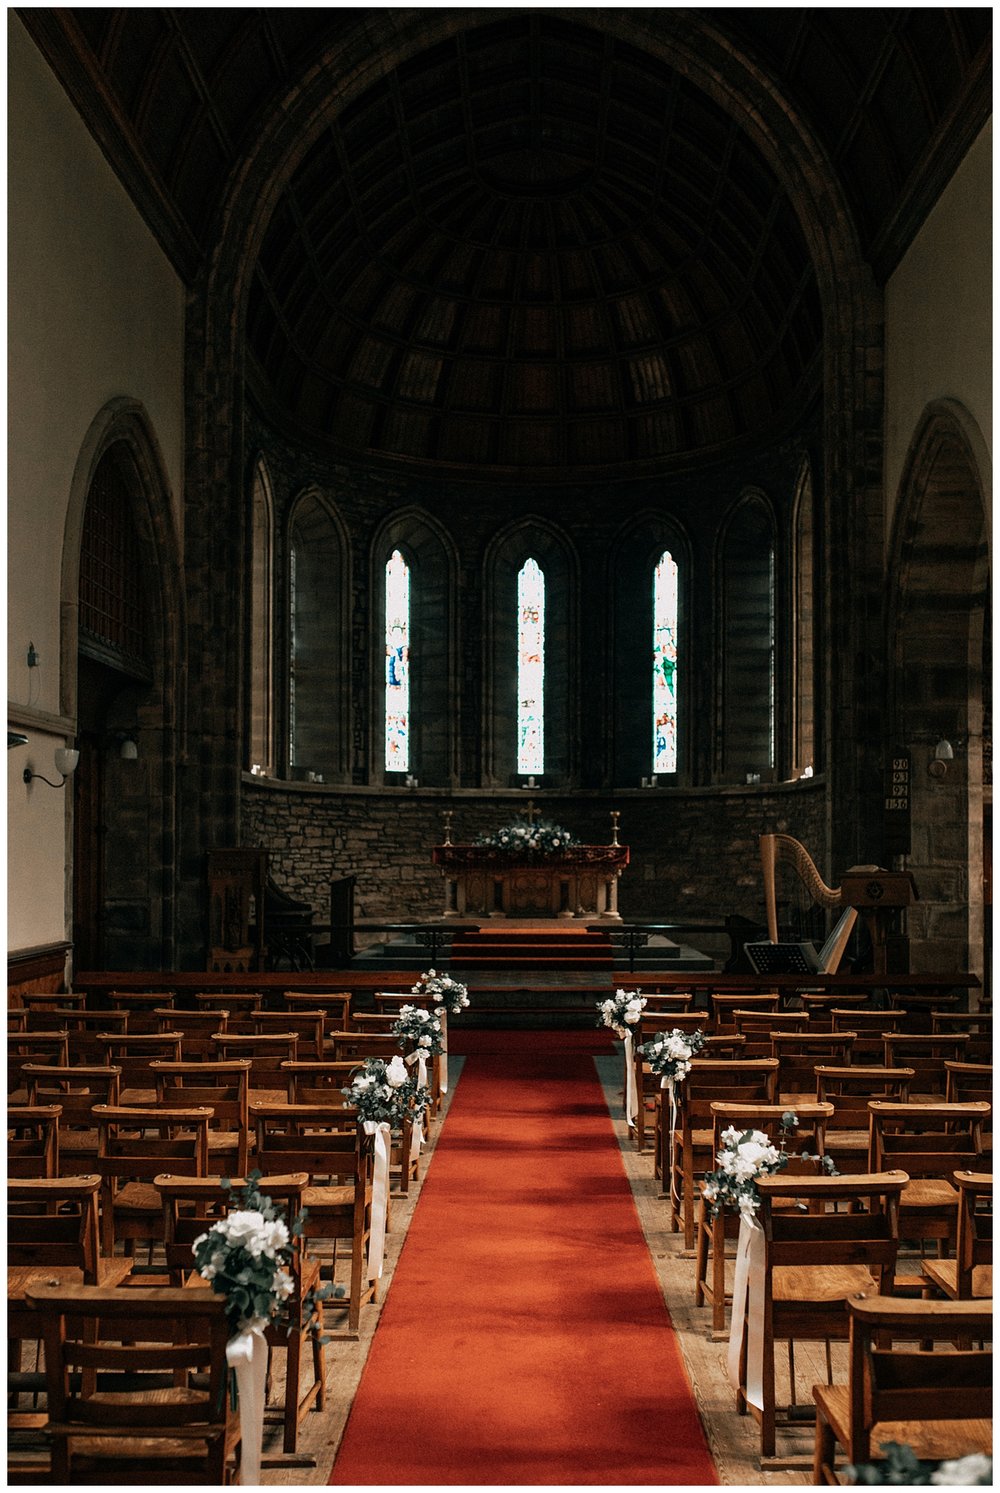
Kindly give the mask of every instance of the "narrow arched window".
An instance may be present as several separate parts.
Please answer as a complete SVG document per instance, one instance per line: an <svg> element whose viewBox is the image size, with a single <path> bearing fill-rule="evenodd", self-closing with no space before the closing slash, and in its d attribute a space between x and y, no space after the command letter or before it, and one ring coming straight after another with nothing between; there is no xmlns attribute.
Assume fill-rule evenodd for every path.
<svg viewBox="0 0 1000 1493"><path fill-rule="evenodd" d="M654 773L674 773L677 769L677 683L678 567L668 550L664 551L655 567L653 585L653 671L652 694L653 732L652 769Z"/></svg>
<svg viewBox="0 0 1000 1493"><path fill-rule="evenodd" d="M723 769L732 780L747 781L776 767L776 671L775 646L776 586L774 524L764 500L752 496L740 505L729 526L724 546L722 656L723 694Z"/></svg>
<svg viewBox="0 0 1000 1493"><path fill-rule="evenodd" d="M535 559L528 559L519 572L517 579L518 658L517 681L518 703L517 740L517 771L521 776L544 773L544 672L545 650L545 581L543 573Z"/></svg>
<svg viewBox="0 0 1000 1493"><path fill-rule="evenodd" d="M385 568L385 765L387 771L408 772L410 766L410 569L399 550L394 549Z"/></svg>

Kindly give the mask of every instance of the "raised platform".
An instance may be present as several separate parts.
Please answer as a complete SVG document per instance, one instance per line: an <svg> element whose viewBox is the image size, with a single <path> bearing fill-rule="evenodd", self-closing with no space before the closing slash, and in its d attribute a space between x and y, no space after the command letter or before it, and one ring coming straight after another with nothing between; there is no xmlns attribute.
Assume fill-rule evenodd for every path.
<svg viewBox="0 0 1000 1493"><path fill-rule="evenodd" d="M617 984L634 972L710 972L716 967L712 959L697 949L676 942L661 934L652 934L644 944L630 951L626 942L627 930L547 919L511 918L446 932L434 958L438 967L467 979L482 971L492 980L497 972L533 971L541 975L547 972L586 975L599 979L604 971ZM394 971L431 963L426 945L403 937L372 945L354 957L351 968L358 971L378 969Z"/></svg>

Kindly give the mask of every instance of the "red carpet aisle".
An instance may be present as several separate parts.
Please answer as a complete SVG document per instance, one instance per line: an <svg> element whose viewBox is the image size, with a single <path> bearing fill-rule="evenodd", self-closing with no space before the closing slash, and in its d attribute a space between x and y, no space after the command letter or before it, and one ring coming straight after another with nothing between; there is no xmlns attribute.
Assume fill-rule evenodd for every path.
<svg viewBox="0 0 1000 1493"><path fill-rule="evenodd" d="M608 1047L599 1033L453 1033L453 1047L468 1056L404 1246L331 1476L332 1484L476 1484L703 1485L717 1482L679 1351L645 1245L592 1056Z"/></svg>

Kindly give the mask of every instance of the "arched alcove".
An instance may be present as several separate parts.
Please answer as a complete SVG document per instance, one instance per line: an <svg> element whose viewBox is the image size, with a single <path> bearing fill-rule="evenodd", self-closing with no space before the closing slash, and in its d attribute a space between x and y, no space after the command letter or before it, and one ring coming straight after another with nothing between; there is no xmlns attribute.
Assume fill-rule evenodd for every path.
<svg viewBox="0 0 1000 1493"><path fill-rule="evenodd" d="M456 755L460 729L459 696L455 674L456 665L455 604L456 567L453 543L439 525L416 507L394 513L379 529L372 544L370 566L372 687L370 769L371 782L400 783L399 775L385 771L385 673L386 565L394 551L399 551L409 570L410 638L410 747L408 773L424 786L451 786L457 781Z"/></svg>
<svg viewBox="0 0 1000 1493"><path fill-rule="evenodd" d="M314 774L329 782L349 781L351 712L350 667L350 562L346 531L330 499L314 489L297 496L289 515L285 585L287 627L286 686L288 776L302 780Z"/></svg>
<svg viewBox="0 0 1000 1493"><path fill-rule="evenodd" d="M907 913L911 968L968 970L983 974L986 964L983 878L991 835L991 743L983 738L991 720L990 646L991 588L987 509L989 478L982 464L983 442L964 411L949 401L930 406L914 437L899 496L893 547L897 585L890 609L891 736L885 750L900 744L912 756L910 850L908 860L920 897ZM937 755L937 742L948 741L954 754L951 760Z"/></svg>
<svg viewBox="0 0 1000 1493"><path fill-rule="evenodd" d="M247 631L245 704L244 765L248 768L256 767L268 775L273 771L274 746L273 717L274 673L273 635L274 626L274 504L271 481L265 459L260 455L254 464L250 491Z"/></svg>
<svg viewBox="0 0 1000 1493"><path fill-rule="evenodd" d="M776 540L774 514L769 502L760 492L752 492L741 497L723 527L718 552L719 659L718 762L724 781L765 780L777 768L776 716L777 664Z"/></svg>
<svg viewBox="0 0 1000 1493"><path fill-rule="evenodd" d="M183 751L177 662L183 643L184 618L177 535L163 461L144 410L131 400L114 400L96 417L81 450L70 495L63 555L62 690L65 712L76 716L80 761L72 780L73 842L73 934L77 967L126 967L134 961L154 967L172 960L175 940L176 770Z"/></svg>

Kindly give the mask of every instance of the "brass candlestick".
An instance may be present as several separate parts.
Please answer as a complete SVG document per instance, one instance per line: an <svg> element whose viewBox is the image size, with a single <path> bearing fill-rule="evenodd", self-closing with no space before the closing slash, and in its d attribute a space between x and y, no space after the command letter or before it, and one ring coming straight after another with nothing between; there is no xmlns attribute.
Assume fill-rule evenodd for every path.
<svg viewBox="0 0 1000 1493"><path fill-rule="evenodd" d="M619 846L618 830L620 815L620 811L610 811L610 815L612 823L612 839L611 844L615 846Z"/></svg>

